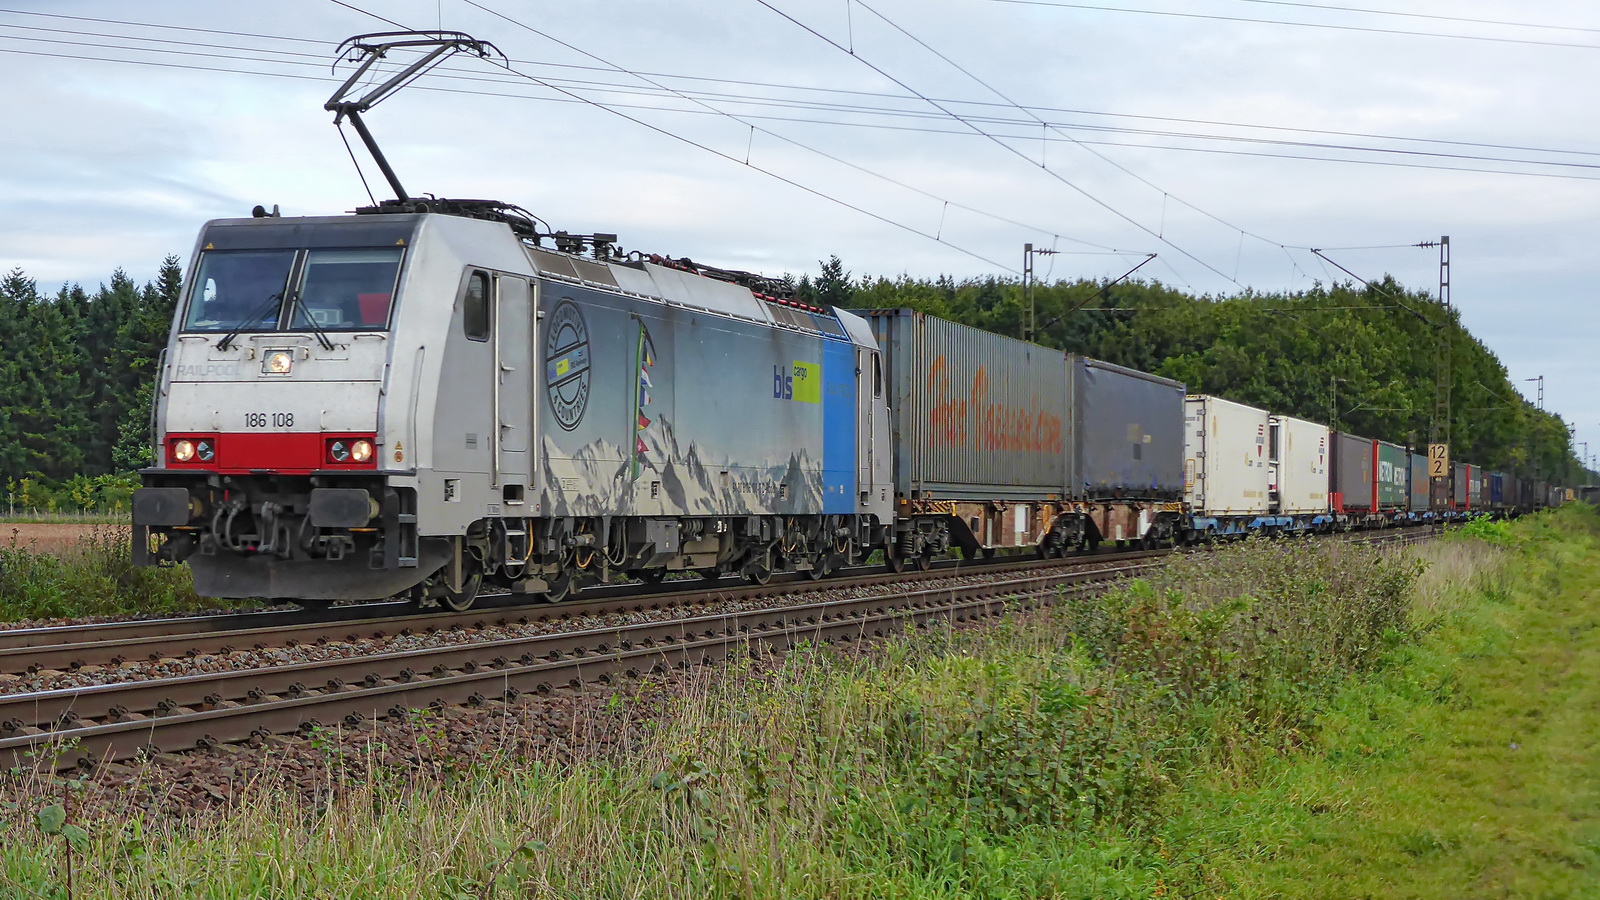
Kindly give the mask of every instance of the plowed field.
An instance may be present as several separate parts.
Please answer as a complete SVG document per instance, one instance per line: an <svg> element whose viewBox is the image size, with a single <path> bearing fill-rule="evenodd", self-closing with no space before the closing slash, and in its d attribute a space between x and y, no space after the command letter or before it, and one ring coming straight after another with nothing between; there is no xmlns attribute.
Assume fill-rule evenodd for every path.
<svg viewBox="0 0 1600 900"><path fill-rule="evenodd" d="M123 537L128 533L128 526L122 525L82 523L60 524L44 524L0 522L0 547L12 548L60 554L78 551L82 542L96 535Z"/></svg>

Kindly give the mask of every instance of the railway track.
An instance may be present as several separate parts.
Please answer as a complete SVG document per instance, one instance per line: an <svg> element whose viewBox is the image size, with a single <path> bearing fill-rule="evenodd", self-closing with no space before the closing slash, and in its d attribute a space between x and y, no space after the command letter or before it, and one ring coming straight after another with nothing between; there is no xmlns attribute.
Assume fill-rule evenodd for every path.
<svg viewBox="0 0 1600 900"><path fill-rule="evenodd" d="M913 582L893 595L862 596L578 630L568 630L283 665L0 696L0 764L60 768L129 759L150 752L172 752L336 725L352 727L367 719L405 715L418 708L510 702L523 695L714 662L758 641L782 650L801 640L828 641L880 636L912 626L944 621L961 622L1100 589L1109 581L1136 576L1161 563L1162 552L1145 552L1044 564L1037 561L982 567L983 580L918 588L915 584L952 571L920 573L921 577L883 575L832 584L805 582L800 589L852 587L886 581ZM711 600L704 590L620 600L593 600L523 611L556 619L582 605L596 615L604 606L681 608ZM145 649L239 639L238 634L193 634L120 639L62 647L8 648L79 656L103 643ZM713 595L744 593L746 600L774 597L770 586L709 592ZM440 627L461 627L470 614L422 616ZM1365 538L1367 542L1413 542L1430 533L1401 533ZM300 635L309 638L319 628L350 629L349 622L306 625ZM387 619L388 633L402 620Z"/></svg>
<svg viewBox="0 0 1600 900"><path fill-rule="evenodd" d="M581 599L554 604L531 604L517 595L499 595L464 613L441 611L418 612L407 602L388 602L339 607L321 612L281 611L0 630L0 674L35 673L44 670L72 671L83 667L278 646L387 637L399 634L434 632L496 624L527 624L617 613L681 609L712 601L775 598L837 585L860 586L920 581L1160 557L1166 551L1138 551L1073 557L1052 562L1029 557L978 561L946 560L925 572L885 573L880 566L842 570L837 578L815 581L801 577L777 578L760 587L725 578L717 582L687 580L654 587L635 584L585 591Z"/></svg>

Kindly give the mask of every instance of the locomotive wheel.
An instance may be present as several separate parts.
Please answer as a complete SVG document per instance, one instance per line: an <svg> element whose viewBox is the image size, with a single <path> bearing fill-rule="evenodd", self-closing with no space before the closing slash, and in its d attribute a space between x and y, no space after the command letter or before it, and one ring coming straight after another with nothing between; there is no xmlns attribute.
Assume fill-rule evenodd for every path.
<svg viewBox="0 0 1600 900"><path fill-rule="evenodd" d="M482 585L483 575L481 566L474 561L469 563L470 571L460 592L451 590L447 585L441 583L437 598L441 606L451 611L463 612L471 608L477 598Z"/></svg>
<svg viewBox="0 0 1600 900"><path fill-rule="evenodd" d="M811 561L811 567L805 571L806 577L811 580L820 580L828 575L832 569L832 560L829 554L824 553Z"/></svg>
<svg viewBox="0 0 1600 900"><path fill-rule="evenodd" d="M773 574L772 568L768 565L759 565L745 570L745 576L746 580L755 585L762 586L767 585L770 581Z"/></svg>
<svg viewBox="0 0 1600 900"><path fill-rule="evenodd" d="M888 571L897 574L903 573L906 568L906 558L896 553L886 551L885 556L885 566Z"/></svg>
<svg viewBox="0 0 1600 900"><path fill-rule="evenodd" d="M931 551L927 551L914 558L916 567L920 571L927 571L931 569L933 565L933 555Z"/></svg>
<svg viewBox="0 0 1600 900"><path fill-rule="evenodd" d="M559 602L569 596L573 589L573 579L568 572L564 571L546 580L549 586L544 595L545 601L552 603Z"/></svg>

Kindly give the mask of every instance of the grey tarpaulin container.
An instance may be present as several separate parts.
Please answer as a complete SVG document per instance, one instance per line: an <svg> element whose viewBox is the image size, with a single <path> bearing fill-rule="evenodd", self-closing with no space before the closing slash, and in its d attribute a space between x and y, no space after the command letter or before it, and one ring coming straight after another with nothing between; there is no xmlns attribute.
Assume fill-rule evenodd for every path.
<svg viewBox="0 0 1600 900"><path fill-rule="evenodd" d="M1452 475L1450 491L1451 501L1453 508L1463 509L1468 507L1468 485L1469 469L1468 465L1461 463L1452 463Z"/></svg>
<svg viewBox="0 0 1600 900"><path fill-rule="evenodd" d="M1072 355L1067 363L1074 380L1074 427L1076 468L1086 498L1182 499L1184 488L1183 459L1185 387L1182 383L1098 360Z"/></svg>
<svg viewBox="0 0 1600 900"><path fill-rule="evenodd" d="M1070 497L1072 484L1071 396L1064 353L906 309L864 311L883 354L891 408L891 440L895 463L895 491L906 499L1041 499Z"/></svg>
<svg viewBox="0 0 1600 900"><path fill-rule="evenodd" d="M1374 473L1373 469L1374 443L1371 439L1345 433L1335 433L1333 440L1334 449L1330 479L1331 491L1338 496L1337 510L1367 512L1373 510L1374 492Z"/></svg>
<svg viewBox="0 0 1600 900"><path fill-rule="evenodd" d="M1408 483L1409 507L1412 512L1425 512L1429 510L1431 501L1430 491L1431 487L1429 472L1428 457L1424 454L1410 453Z"/></svg>

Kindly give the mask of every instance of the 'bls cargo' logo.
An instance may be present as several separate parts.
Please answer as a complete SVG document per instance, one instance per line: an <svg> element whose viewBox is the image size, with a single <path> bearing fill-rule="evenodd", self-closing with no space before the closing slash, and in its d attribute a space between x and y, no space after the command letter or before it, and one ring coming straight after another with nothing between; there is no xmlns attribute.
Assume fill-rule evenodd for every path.
<svg viewBox="0 0 1600 900"><path fill-rule="evenodd" d="M795 361L789 366L774 365L773 370L773 398L813 404L822 404L822 387L821 366L817 364Z"/></svg>
<svg viewBox="0 0 1600 900"><path fill-rule="evenodd" d="M556 422L565 430L571 431L578 425L586 409L591 390L590 345L585 322L580 309L573 301L564 298L555 308L546 331L545 356L547 391Z"/></svg>

